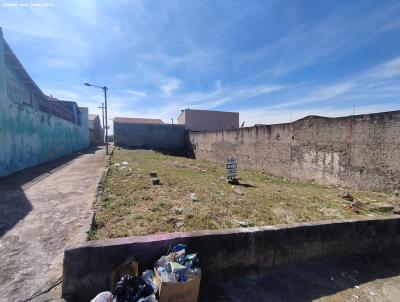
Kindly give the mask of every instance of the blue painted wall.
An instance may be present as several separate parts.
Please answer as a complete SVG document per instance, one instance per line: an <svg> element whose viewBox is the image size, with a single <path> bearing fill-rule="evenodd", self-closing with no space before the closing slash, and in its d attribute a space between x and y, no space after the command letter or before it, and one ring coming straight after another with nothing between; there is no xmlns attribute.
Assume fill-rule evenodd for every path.
<svg viewBox="0 0 400 302"><path fill-rule="evenodd" d="M5 62L4 45L2 34L0 28L0 177L11 174L19 170L39 164L77 151L89 147L88 112L87 108L80 108L81 114L81 124L78 125L39 110L37 104L21 101L24 97L32 94L31 90ZM10 90L9 82L18 87L18 93L13 94Z"/></svg>

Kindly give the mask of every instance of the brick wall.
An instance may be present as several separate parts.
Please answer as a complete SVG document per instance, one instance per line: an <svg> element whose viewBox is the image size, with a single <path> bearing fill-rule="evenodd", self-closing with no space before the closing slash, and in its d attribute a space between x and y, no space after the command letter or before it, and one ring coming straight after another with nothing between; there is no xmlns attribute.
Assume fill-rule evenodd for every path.
<svg viewBox="0 0 400 302"><path fill-rule="evenodd" d="M189 132L190 147L194 157L222 163L228 155L233 155L237 158L239 167L248 167L266 171L276 175L303 180L314 180L321 184L330 185L339 185L356 189L379 190L392 190L400 187L400 111L393 111L373 114L334 118L317 117L311 116L291 123L271 125L264 125L238 129L196 133Z"/></svg>

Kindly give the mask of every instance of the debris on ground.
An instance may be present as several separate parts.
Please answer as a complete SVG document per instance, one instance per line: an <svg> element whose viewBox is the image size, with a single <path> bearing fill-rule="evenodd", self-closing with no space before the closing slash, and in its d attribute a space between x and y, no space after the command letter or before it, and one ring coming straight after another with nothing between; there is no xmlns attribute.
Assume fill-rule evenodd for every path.
<svg viewBox="0 0 400 302"><path fill-rule="evenodd" d="M345 192L344 194L339 194L339 198L340 197L348 201L352 201L354 200L354 196L349 192Z"/></svg>
<svg viewBox="0 0 400 302"><path fill-rule="evenodd" d="M346 194L340 195L339 196L349 202L351 203L349 203L344 205L344 207L355 212L356 213L360 213L360 211L364 208L367 203L355 198L354 197L352 194L347 192Z"/></svg>
<svg viewBox="0 0 400 302"><path fill-rule="evenodd" d="M158 177L158 176L157 172L150 172L149 175L151 177Z"/></svg>
<svg viewBox="0 0 400 302"><path fill-rule="evenodd" d="M156 291L157 293L157 287L150 276L151 271L145 271L143 276L138 276L126 275L121 278L117 283L114 289L113 293L113 297L115 302L127 302L150 301L156 301L155 296ZM143 298L147 298L150 297L150 299L141 299Z"/></svg>
<svg viewBox="0 0 400 302"><path fill-rule="evenodd" d="M196 253L192 254L187 253L187 248L186 244L179 244L172 247L169 254L158 259L154 268L155 274L155 278L158 288L160 301L172 301L174 297L179 297L183 295L185 296L185 301L197 301L199 291L201 275L201 270L198 266L199 261Z"/></svg>
<svg viewBox="0 0 400 302"><path fill-rule="evenodd" d="M355 199L351 202L351 206L355 208L361 209L364 205L365 204L361 201L357 199Z"/></svg>
<svg viewBox="0 0 400 302"><path fill-rule="evenodd" d="M371 204L370 208L372 209L370 210L381 212L391 212L396 208L392 205L384 202L378 202Z"/></svg>
<svg viewBox="0 0 400 302"><path fill-rule="evenodd" d="M174 207L170 210L175 214L182 214L183 212L183 208L181 207Z"/></svg>
<svg viewBox="0 0 400 302"><path fill-rule="evenodd" d="M91 302L157 302L156 295L158 288L154 280L154 274L150 269L143 272L142 276L137 276L137 262L130 262L132 263L125 262L114 272L114 276L119 278L113 280L118 280L115 285L113 292L107 291L98 294ZM135 264L136 268L130 267ZM122 277L118 277L123 273Z"/></svg>
<svg viewBox="0 0 400 302"><path fill-rule="evenodd" d="M151 179L152 185L160 185L161 183L159 178L156 177Z"/></svg>
<svg viewBox="0 0 400 302"><path fill-rule="evenodd" d="M197 202L198 200L197 194L195 193L190 193L189 196L191 201L193 202Z"/></svg>
<svg viewBox="0 0 400 302"><path fill-rule="evenodd" d="M239 188L235 188L234 192L238 195L244 195L244 194Z"/></svg>
<svg viewBox="0 0 400 302"><path fill-rule="evenodd" d="M123 170L127 168L126 166L130 164L126 161L122 161L121 163L114 163L113 166L115 167L120 169L118 170Z"/></svg>
<svg viewBox="0 0 400 302"><path fill-rule="evenodd" d="M113 296L111 292L107 291L99 294L93 299L89 302L112 302L113 300Z"/></svg>
<svg viewBox="0 0 400 302"><path fill-rule="evenodd" d="M395 189L394 193L396 196L400 196L400 191L396 190Z"/></svg>
<svg viewBox="0 0 400 302"><path fill-rule="evenodd" d="M192 170L201 170L202 172L206 172L208 170L202 170L201 169L198 165L194 164L188 163L177 161L174 163L176 167L181 168L186 168Z"/></svg>
<svg viewBox="0 0 400 302"><path fill-rule="evenodd" d="M251 222L247 220L237 220L234 222L242 227L251 227L255 225Z"/></svg>
<svg viewBox="0 0 400 302"><path fill-rule="evenodd" d="M184 224L184 222L182 221L178 221L175 226L177 228L179 228L183 226Z"/></svg>
<svg viewBox="0 0 400 302"><path fill-rule="evenodd" d="M400 208L394 208L392 212L394 214L399 215L400 213Z"/></svg>

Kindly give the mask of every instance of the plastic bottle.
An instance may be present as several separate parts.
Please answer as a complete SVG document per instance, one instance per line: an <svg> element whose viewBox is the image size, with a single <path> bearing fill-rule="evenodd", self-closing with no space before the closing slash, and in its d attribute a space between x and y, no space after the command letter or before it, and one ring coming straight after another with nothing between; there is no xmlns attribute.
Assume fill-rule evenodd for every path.
<svg viewBox="0 0 400 302"><path fill-rule="evenodd" d="M160 258L159 259L156 264L158 268L159 267L166 267L170 261L168 258L169 257L163 256Z"/></svg>
<svg viewBox="0 0 400 302"><path fill-rule="evenodd" d="M150 283L154 290L154 293L156 293L158 288L157 289L157 285L154 281L154 275L152 271L151 270L147 270L142 273L142 277L148 281L148 283Z"/></svg>
<svg viewBox="0 0 400 302"><path fill-rule="evenodd" d="M168 273L164 267L159 267L157 270L158 273L162 282L169 282L169 278Z"/></svg>
<svg viewBox="0 0 400 302"><path fill-rule="evenodd" d="M176 274L174 273L170 273L168 274L169 280L168 282L177 282Z"/></svg>

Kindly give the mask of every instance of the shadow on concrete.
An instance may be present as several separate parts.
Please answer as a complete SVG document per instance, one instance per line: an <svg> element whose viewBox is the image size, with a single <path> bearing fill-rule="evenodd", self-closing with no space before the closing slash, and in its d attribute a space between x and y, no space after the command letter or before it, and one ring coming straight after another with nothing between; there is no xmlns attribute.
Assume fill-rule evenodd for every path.
<svg viewBox="0 0 400 302"><path fill-rule="evenodd" d="M200 301L266 301L271 302L280 301L295 301L304 302L312 301L329 296L334 301L344 301L342 292L349 289L353 292L345 293L354 299L352 295L368 297L377 301L398 301L390 299L398 294L399 290L384 279L400 275L400 252L392 250L380 254L351 256L343 258L328 259L321 261L310 262L305 264L273 269L263 274L241 272L223 276L210 280L202 280L200 295ZM371 296L371 290L376 297Z"/></svg>
<svg viewBox="0 0 400 302"><path fill-rule="evenodd" d="M11 229L33 209L31 204L25 195L24 190L28 188L35 183L43 179L66 166L75 158L84 154L92 154L105 147L92 147L61 158L57 159L32 167L19 171L9 176L0 178L0 237L2 237L5 233Z"/></svg>

